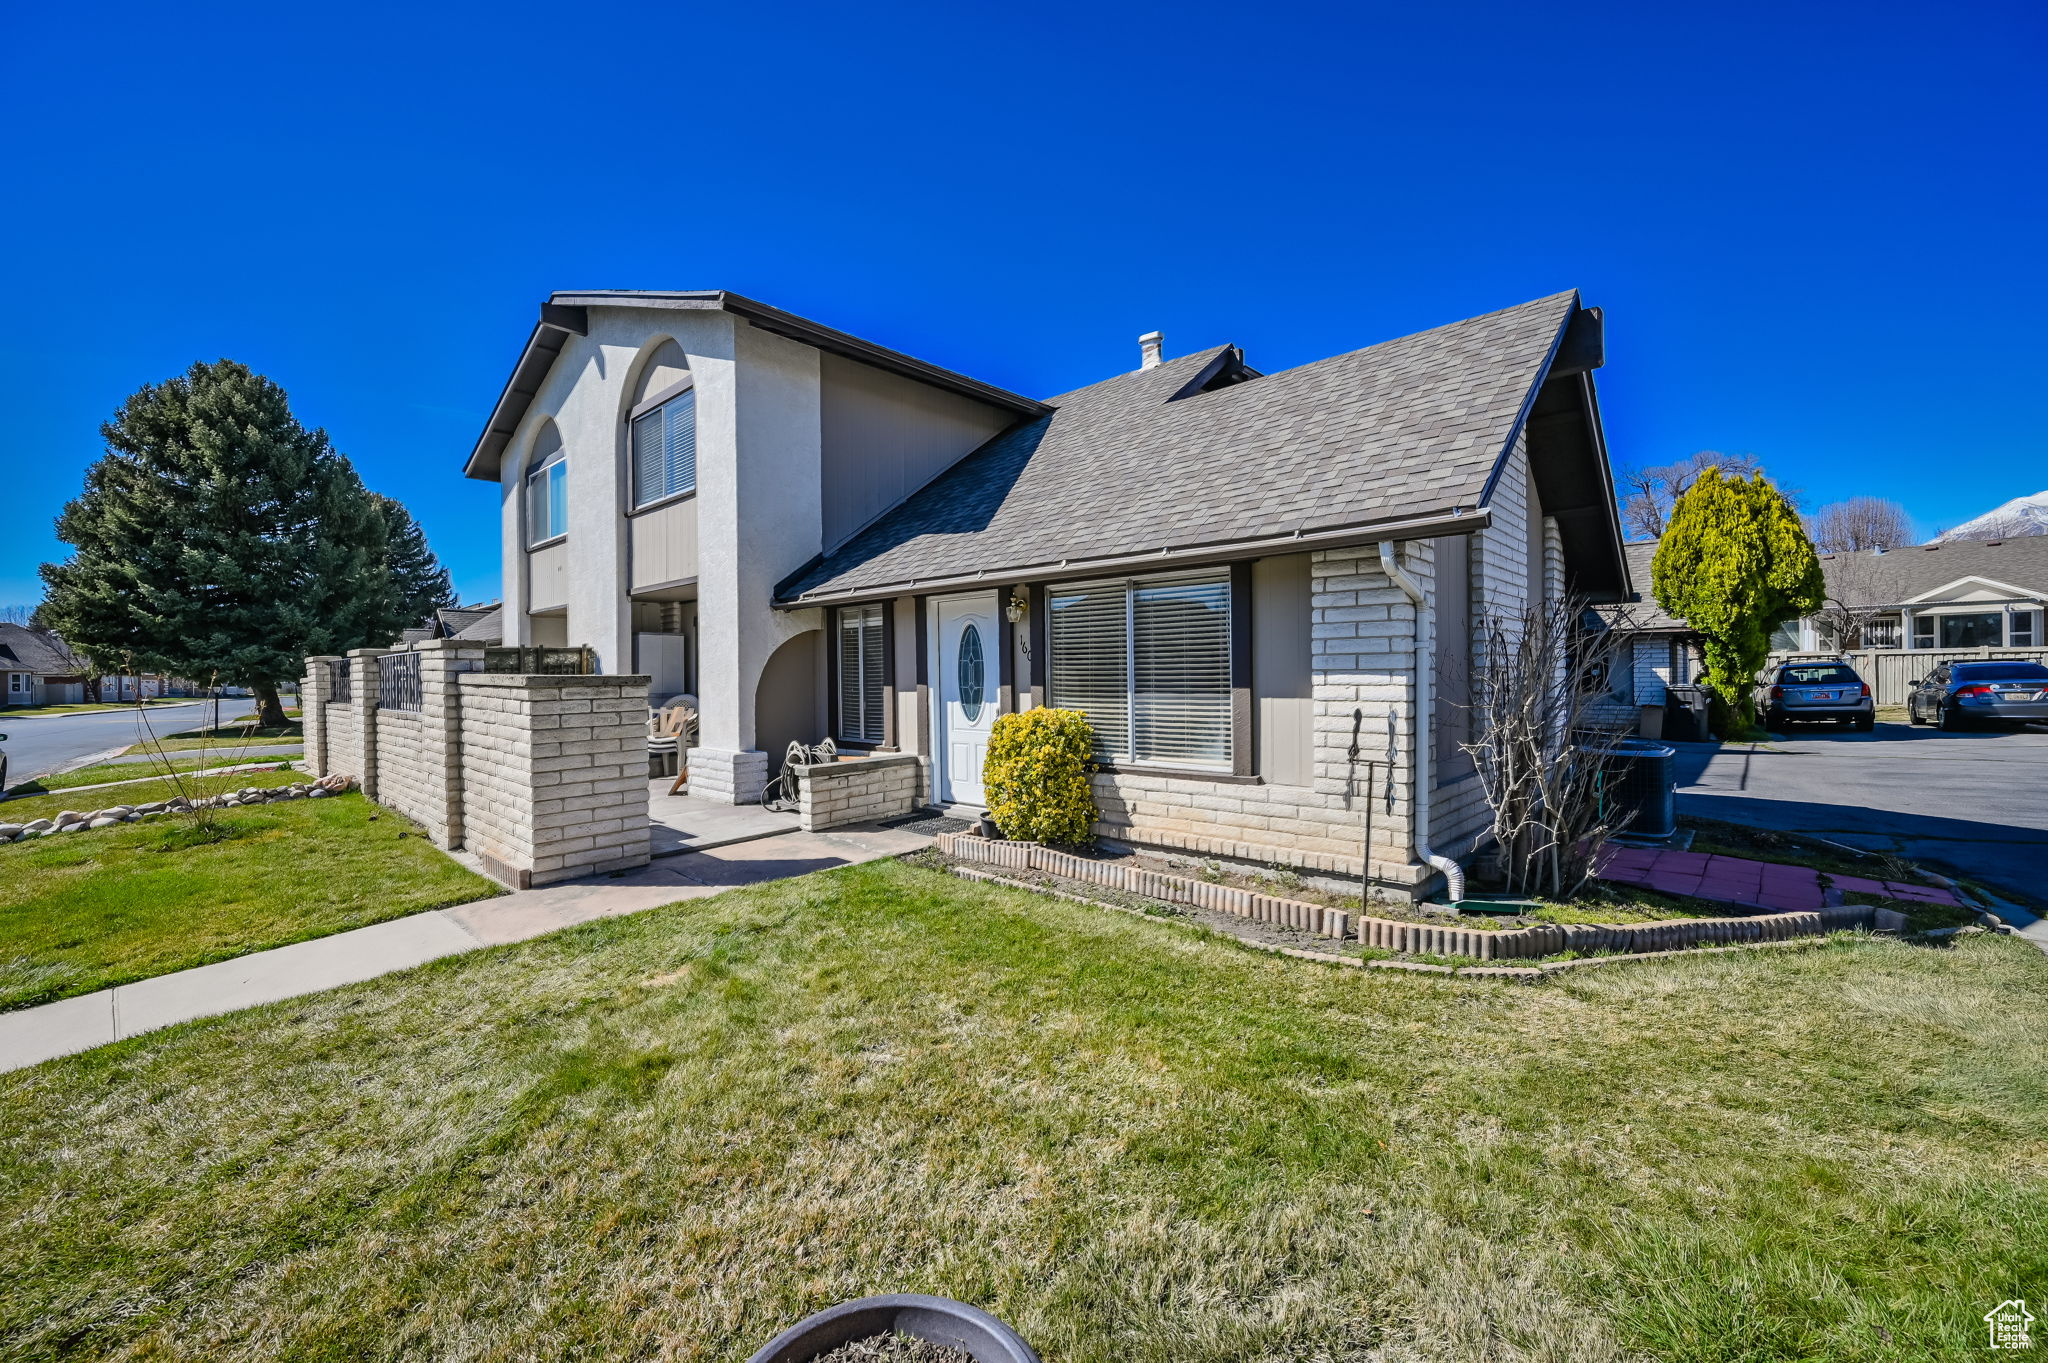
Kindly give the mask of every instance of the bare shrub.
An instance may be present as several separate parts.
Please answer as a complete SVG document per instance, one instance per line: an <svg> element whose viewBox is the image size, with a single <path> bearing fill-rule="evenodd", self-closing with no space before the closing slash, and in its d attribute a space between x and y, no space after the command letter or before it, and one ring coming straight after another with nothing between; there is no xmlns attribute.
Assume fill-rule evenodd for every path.
<svg viewBox="0 0 2048 1363"><path fill-rule="evenodd" d="M1585 886L1600 848L1621 825L1601 797L1619 761L1611 750L1615 735L1593 724L1591 709L1604 698L1625 630L1588 631L1581 622L1588 612L1584 601L1567 597L1505 615L1490 616L1479 624L1471 703L1473 740L1459 745L1473 759L1493 817L1491 826L1510 893L1569 898Z"/></svg>

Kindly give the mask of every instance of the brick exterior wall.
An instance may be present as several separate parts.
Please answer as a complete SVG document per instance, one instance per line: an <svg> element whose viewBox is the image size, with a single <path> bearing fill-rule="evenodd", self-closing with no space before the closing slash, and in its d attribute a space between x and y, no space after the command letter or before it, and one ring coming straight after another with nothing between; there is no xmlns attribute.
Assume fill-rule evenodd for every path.
<svg viewBox="0 0 2048 1363"><path fill-rule="evenodd" d="M1411 861L1408 810L1412 781L1414 610L1405 594L1381 572L1375 545L1316 552L1311 561L1312 684L1315 719L1314 777L1311 786L1225 782L1196 773L1134 772L1100 773L1092 781L1100 815L1094 831L1101 837L1251 862L1357 876L1365 863L1364 842L1370 804L1372 875L1389 890L1414 890L1432 873ZM1433 577L1430 545L1412 541L1401 547L1402 566L1426 590ZM1349 755L1356 711L1362 711L1356 760Z"/></svg>
<svg viewBox="0 0 2048 1363"><path fill-rule="evenodd" d="M378 801L421 823L437 846L448 848L462 845L464 812L458 676L483 670L484 646L448 639L420 641L410 647L421 657L421 707L417 712L377 708L373 714L377 733Z"/></svg>
<svg viewBox="0 0 2048 1363"><path fill-rule="evenodd" d="M915 754L896 754L835 763L810 765L799 768L798 794L800 827L808 832L853 824L882 821L907 815L916 807L920 787L921 761Z"/></svg>
<svg viewBox="0 0 2048 1363"><path fill-rule="evenodd" d="M647 676L545 676L468 672L459 676L460 737L465 795L465 844L500 878L521 886L536 885L647 864L650 847L646 748Z"/></svg>
<svg viewBox="0 0 2048 1363"><path fill-rule="evenodd" d="M1514 619L1526 610L1543 584L1531 582L1531 490L1525 438L1519 438L1494 488L1491 524L1471 537L1469 614L1472 633L1469 656L1474 677L1485 665L1484 630L1492 619ZM1439 780L1432 797L1430 840L1436 852L1463 861L1475 851L1477 841L1489 835L1492 819L1480 778L1468 768L1454 780ZM1546 577L1549 563L1546 543L1533 549L1541 555ZM1561 545L1557 562L1560 593L1562 586Z"/></svg>

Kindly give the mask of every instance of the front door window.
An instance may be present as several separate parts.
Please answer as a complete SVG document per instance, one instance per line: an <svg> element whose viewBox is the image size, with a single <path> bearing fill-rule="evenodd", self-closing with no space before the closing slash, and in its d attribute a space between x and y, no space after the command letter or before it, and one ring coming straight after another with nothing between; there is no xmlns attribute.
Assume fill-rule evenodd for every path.
<svg viewBox="0 0 2048 1363"><path fill-rule="evenodd" d="M983 679L984 675L983 656L979 632L975 624L970 621L963 630L958 651L959 697L963 720L971 724L979 720L983 704L984 692Z"/></svg>

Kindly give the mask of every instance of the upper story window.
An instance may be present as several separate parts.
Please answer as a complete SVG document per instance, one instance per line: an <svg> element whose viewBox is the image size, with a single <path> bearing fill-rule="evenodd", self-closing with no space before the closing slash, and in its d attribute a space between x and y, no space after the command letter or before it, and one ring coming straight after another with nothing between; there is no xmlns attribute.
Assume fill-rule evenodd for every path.
<svg viewBox="0 0 2048 1363"><path fill-rule="evenodd" d="M695 490L696 460L695 395L693 387L684 386L683 390L634 415L631 422L632 509L636 509Z"/></svg>
<svg viewBox="0 0 2048 1363"><path fill-rule="evenodd" d="M1054 707L1080 709L1089 715L1100 759L1229 770L1233 760L1233 717L1231 675L1231 582L1226 572L1187 577L1115 580L1054 587L1048 595L1050 652L1048 700Z"/></svg>
<svg viewBox="0 0 2048 1363"><path fill-rule="evenodd" d="M526 476L526 510L529 547L536 547L566 536L568 529L567 454L551 424L537 442L531 468Z"/></svg>

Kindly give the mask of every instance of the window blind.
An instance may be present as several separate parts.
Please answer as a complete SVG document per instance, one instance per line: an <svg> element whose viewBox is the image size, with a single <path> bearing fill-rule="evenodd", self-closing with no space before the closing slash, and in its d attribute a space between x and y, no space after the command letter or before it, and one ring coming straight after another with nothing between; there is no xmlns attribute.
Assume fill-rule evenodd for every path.
<svg viewBox="0 0 2048 1363"><path fill-rule="evenodd" d="M875 605L839 611L838 652L838 737L845 739L878 743L884 740L884 674L882 606Z"/></svg>
<svg viewBox="0 0 2048 1363"><path fill-rule="evenodd" d="M1128 599L1125 583L1096 583L1056 589L1048 595L1050 661L1048 672L1048 697L1053 706L1085 712L1093 729L1096 755L1102 760L1113 760L1130 752L1129 718Z"/></svg>
<svg viewBox="0 0 2048 1363"><path fill-rule="evenodd" d="M690 390L633 420L631 430L631 458L634 508L694 490L696 442L694 414L694 390Z"/></svg>
<svg viewBox="0 0 2048 1363"><path fill-rule="evenodd" d="M1088 713L1101 760L1131 760L1200 767L1229 767L1232 760L1233 713L1230 680L1230 588L1227 576L1088 583L1054 589L1049 595L1049 702Z"/></svg>
<svg viewBox="0 0 2048 1363"><path fill-rule="evenodd" d="M1140 759L1179 764L1228 767L1231 759L1230 592L1228 580L1164 585L1138 585L1133 588L1133 656L1136 675L1135 755Z"/></svg>

